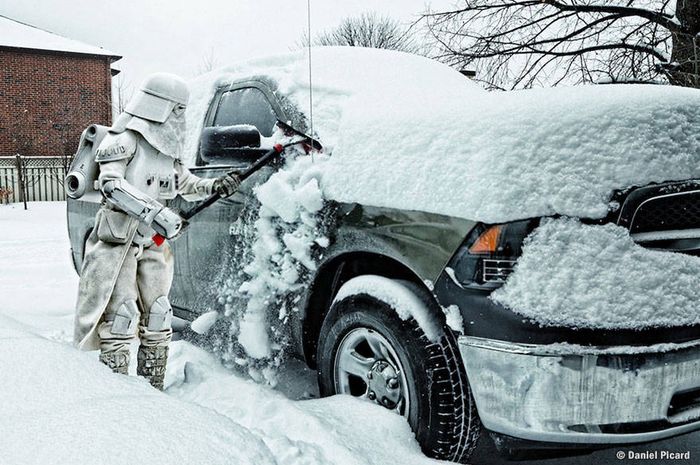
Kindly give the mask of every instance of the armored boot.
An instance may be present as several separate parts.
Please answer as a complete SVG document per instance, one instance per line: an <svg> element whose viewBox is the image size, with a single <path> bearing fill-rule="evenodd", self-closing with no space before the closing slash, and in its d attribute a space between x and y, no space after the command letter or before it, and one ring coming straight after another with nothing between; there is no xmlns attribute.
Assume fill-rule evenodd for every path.
<svg viewBox="0 0 700 465"><path fill-rule="evenodd" d="M115 351L101 352L99 358L102 363L106 365L115 373L126 375L128 375L128 370L130 357L130 353L128 349L120 349Z"/></svg>
<svg viewBox="0 0 700 465"><path fill-rule="evenodd" d="M162 391L164 386L164 380L169 348L165 346L147 347L140 345L138 352L138 357L137 375L142 376L147 379L152 386L157 389Z"/></svg>

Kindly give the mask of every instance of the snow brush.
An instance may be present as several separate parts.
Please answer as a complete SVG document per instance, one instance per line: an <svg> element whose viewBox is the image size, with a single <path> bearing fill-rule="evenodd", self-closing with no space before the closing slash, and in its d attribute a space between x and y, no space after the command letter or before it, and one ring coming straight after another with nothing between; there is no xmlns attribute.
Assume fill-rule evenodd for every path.
<svg viewBox="0 0 700 465"><path fill-rule="evenodd" d="M287 148L301 144L307 155L313 151L321 151L323 147L317 140L292 127L288 124L279 120L276 124L286 138L292 138L297 137L297 139L283 144L279 143L254 162L251 166L241 173L237 171L232 171L226 174L238 176L241 182L245 180L249 177L284 153ZM180 214L184 222L182 230L184 230L187 223L190 219L222 198L220 195L215 193L206 199L200 204L193 208ZM152 238L155 244L159 246L165 241L165 237L159 234L155 234Z"/></svg>

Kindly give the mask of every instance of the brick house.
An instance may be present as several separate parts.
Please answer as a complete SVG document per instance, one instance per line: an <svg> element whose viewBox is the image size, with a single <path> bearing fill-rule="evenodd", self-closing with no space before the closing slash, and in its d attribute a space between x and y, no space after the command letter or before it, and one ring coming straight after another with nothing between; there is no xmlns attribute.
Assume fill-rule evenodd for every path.
<svg viewBox="0 0 700 465"><path fill-rule="evenodd" d="M91 123L110 124L112 118L111 95L112 63L122 57L103 49L70 39L0 16L0 156L13 156L18 153L29 156L68 156L74 153L82 130Z"/></svg>

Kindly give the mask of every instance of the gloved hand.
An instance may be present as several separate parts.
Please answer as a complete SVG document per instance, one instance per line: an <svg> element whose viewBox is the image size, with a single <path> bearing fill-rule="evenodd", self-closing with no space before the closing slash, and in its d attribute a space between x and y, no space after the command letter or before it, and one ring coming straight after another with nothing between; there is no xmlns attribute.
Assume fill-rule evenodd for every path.
<svg viewBox="0 0 700 465"><path fill-rule="evenodd" d="M228 174L215 180L212 187L213 192L217 194L222 197L228 197L234 194L238 189L241 183L240 179L237 175L233 174Z"/></svg>

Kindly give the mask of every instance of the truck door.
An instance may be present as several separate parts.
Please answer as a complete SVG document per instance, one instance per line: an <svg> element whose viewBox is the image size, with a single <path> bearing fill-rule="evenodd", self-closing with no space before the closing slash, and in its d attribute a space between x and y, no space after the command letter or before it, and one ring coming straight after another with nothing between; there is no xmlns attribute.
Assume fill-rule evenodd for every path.
<svg viewBox="0 0 700 465"><path fill-rule="evenodd" d="M178 296L183 303L195 315L208 311L222 308L218 301L226 281L235 274L241 273L246 263L240 263L241 229L253 226L240 224L247 219L240 216L247 204L250 211L254 195L253 190L254 186L266 180L272 172L267 167L246 180L238 192L229 198L221 200L194 217L186 233L187 261L179 271L189 281L183 288L193 290L185 295ZM215 96L205 122L205 126L227 126L245 124L254 125L264 138L272 136L277 119L285 120L285 116L271 91L261 82L249 81L219 89ZM205 161L198 154L197 166L189 168L194 175L207 178L219 177L232 170L243 170L250 166L257 158L266 152L267 148L255 149L237 149L225 158Z"/></svg>

